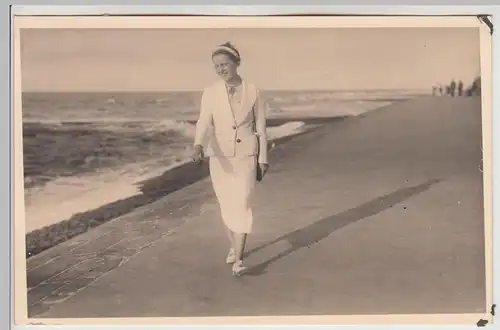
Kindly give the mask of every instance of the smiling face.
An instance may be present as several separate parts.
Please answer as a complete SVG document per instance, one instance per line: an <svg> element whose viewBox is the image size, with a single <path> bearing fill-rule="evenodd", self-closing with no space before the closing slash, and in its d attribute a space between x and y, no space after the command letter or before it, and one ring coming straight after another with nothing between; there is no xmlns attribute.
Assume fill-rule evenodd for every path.
<svg viewBox="0 0 500 330"><path fill-rule="evenodd" d="M238 76L237 70L238 64L233 61L229 55L223 54L215 54L213 58L214 67L216 72L223 80L227 82L232 80Z"/></svg>

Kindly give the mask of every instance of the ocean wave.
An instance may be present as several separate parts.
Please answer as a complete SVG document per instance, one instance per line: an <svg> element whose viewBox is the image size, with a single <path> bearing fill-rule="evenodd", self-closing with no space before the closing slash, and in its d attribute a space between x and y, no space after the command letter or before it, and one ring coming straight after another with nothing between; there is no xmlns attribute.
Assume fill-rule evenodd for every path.
<svg viewBox="0 0 500 330"><path fill-rule="evenodd" d="M22 120L25 127L32 128L37 126L54 127L66 127L70 129L73 127L81 127L83 126L96 129L112 130L119 129L141 129L161 131L170 130L176 130L182 133L192 134L194 126L186 121L165 119L157 120L153 120L146 118L136 118L132 119L124 118L117 118L110 117L106 118L83 118L66 120L60 119L42 119L30 118Z"/></svg>
<svg viewBox="0 0 500 330"><path fill-rule="evenodd" d="M152 121L111 120L101 121L82 121L59 121L25 122L23 132L25 185L31 187L44 184L59 177L66 177L88 173L92 173L107 169L117 169L127 164L141 162L152 159L157 160L162 164L168 164L185 154L187 146L192 142L195 126L186 122L170 120Z"/></svg>

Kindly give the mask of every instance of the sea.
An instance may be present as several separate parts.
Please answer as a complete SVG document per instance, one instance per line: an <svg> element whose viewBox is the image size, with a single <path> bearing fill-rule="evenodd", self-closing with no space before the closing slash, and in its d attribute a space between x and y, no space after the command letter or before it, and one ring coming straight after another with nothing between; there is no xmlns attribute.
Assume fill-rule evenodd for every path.
<svg viewBox="0 0 500 330"><path fill-rule="evenodd" d="M108 203L137 194L137 182L156 176L188 160L200 104L201 92L25 92L22 99L23 121L23 155L26 222L26 232L68 219L74 214L96 208ZM421 91L400 90L396 91L264 91L263 96L269 104L268 117L282 119L280 125L267 128L271 140L283 136L297 134L315 126L308 125L304 118L325 118L350 115L355 116L390 104L394 102L418 96Z"/></svg>

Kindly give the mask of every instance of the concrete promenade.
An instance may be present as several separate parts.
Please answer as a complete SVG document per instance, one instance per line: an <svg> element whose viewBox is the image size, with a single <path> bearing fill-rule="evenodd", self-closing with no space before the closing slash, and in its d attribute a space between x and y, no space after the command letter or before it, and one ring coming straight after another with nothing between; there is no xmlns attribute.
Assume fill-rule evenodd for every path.
<svg viewBox="0 0 500 330"><path fill-rule="evenodd" d="M418 98L340 122L327 124L318 130L295 138L277 147L270 153L271 171L258 188L255 208L256 224L255 233L249 237L247 264L251 268L246 276L235 278L224 261L229 246L220 221L218 208L208 179L196 183L28 260L29 316L41 318L214 316L240 316L314 314L471 313L485 312L483 201L482 196L482 173L477 169L481 159L481 111L479 98L443 98Z"/></svg>

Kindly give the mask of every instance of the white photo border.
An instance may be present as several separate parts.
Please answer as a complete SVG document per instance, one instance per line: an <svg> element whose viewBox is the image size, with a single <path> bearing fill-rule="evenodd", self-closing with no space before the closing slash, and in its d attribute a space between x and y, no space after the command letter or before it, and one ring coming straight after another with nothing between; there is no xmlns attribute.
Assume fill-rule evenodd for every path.
<svg viewBox="0 0 500 330"><path fill-rule="evenodd" d="M74 1L59 2L65 6L53 5L28 5L26 0L23 5L5 6L7 10L7 20L9 27L4 33L8 43L11 44L11 35L14 31L11 24L13 15L21 16L44 15L50 16L71 15L89 15L93 16L110 15L150 15L154 16L178 14L213 15L258 15L313 14L378 15L468 15L474 17L478 14L492 15L492 21L495 26L495 18L500 12L500 6L489 6L477 1L475 6L462 2L456 2L451 6L442 1L438 6L436 1L426 3L413 1L416 6L410 6L411 2L404 5L387 1L387 5L364 5L360 0L356 3L344 1L336 1L339 5L320 6L321 1L311 1L306 5L306 1L299 3L290 2L285 5L264 3L250 5L232 4L220 4L202 5L203 1L191 4L184 2L170 1L165 5L155 5L153 1L143 2L140 6L138 1L121 1L119 5L111 5L103 6L89 2L89 6L67 6ZM10 213L5 217L10 220L3 223L4 228L0 231L6 236L1 240L5 246L1 250L10 266L0 277L1 289L0 296L4 297L6 306L2 306L0 318L3 324L16 329L24 329L27 325L14 326L15 317L13 308L14 286L12 269L13 265L13 217L11 210L13 205L12 190L15 185L12 161L8 161L6 165L5 182L2 186L6 192L6 197L2 199L6 204L5 210ZM498 107L498 96L491 93L498 84L499 70L492 59L500 57L498 33L493 32L491 63L492 69L491 74L492 84L483 84L483 88L492 90L483 92L483 115L485 104L492 103L493 110ZM5 114L6 118L2 122L6 127L2 131L9 143L6 148L12 160L14 151L11 147L13 143L12 120L12 109L14 105L12 75L6 75L7 95L4 99L8 102ZM75 326L70 329L122 329L124 325L133 324L129 322L120 322L122 325L104 327L87 325ZM7 48L7 53L4 57L8 72L12 72L11 49ZM492 153L488 163L495 164L496 152L493 133L491 148ZM483 119L483 130L487 124L494 131L496 117L491 115L491 124ZM491 304L495 303L497 295L494 285L489 300ZM495 205L498 198L494 194L490 204L493 209L493 218L496 213ZM393 327L406 322L403 315L399 320L395 317ZM494 226L491 237L487 237L487 241L494 242L493 238L497 232ZM153 326L137 325L136 329L153 329ZM61 329L61 326L44 326L43 329ZM436 324L445 324L440 320L429 320ZM493 318L490 314L483 317L491 322ZM450 317L449 323L456 323L455 317ZM495 170L492 166L490 175L493 179ZM484 167L487 172L489 167L487 160ZM339 318L340 323L350 324L346 318L343 323ZM262 328L262 325L254 324L255 328ZM481 65L483 70L484 62L481 55ZM469 327L476 327L476 323L471 323ZM491 268L492 255L488 261ZM494 276L488 280L494 282ZM431 3L435 6L424 6ZM492 96L488 101L487 94ZM492 181L492 189L494 189L494 181ZM493 252L497 248L493 244ZM25 275L17 274L18 278ZM25 256L21 251L20 255ZM36 0L31 1L36 4Z"/></svg>

